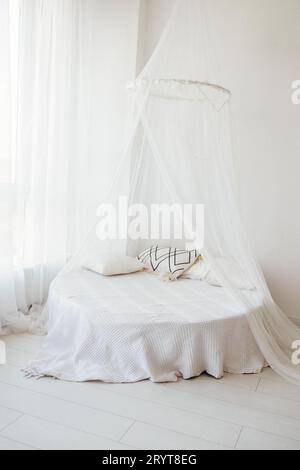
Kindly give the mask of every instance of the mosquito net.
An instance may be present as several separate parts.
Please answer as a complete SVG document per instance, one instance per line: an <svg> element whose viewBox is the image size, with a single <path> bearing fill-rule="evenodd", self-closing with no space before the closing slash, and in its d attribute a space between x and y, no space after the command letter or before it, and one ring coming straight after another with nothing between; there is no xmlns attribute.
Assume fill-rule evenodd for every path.
<svg viewBox="0 0 300 470"><path fill-rule="evenodd" d="M161 243L194 246L211 265L219 282L231 297L238 301L247 313L250 326L258 345L270 366L284 378L300 384L300 368L293 364L292 359L294 341L300 339L300 332L285 316L273 301L260 268L252 254L242 227L235 191L230 128L230 91L223 87L214 57L211 38L213 32L205 0L178 0L167 26L153 55L138 79L128 86L134 101L135 113L129 127L128 139L113 180L105 203L120 204L120 197L127 197L128 206L150 208L155 204L203 204L205 214L203 226L193 224L190 219L181 220L186 229L185 236L178 242L171 232L168 240L152 235L148 237L129 236L129 232L110 237L102 236L107 227L100 223L103 207L99 209L97 222L89 234L85 243L60 275L65 275L83 263L85 258L91 254L113 249L136 255L155 240ZM251 291L237 288L225 263L220 263L221 259L229 260L237 267L243 282L251 286ZM127 217L124 210L120 210L121 217Z"/></svg>

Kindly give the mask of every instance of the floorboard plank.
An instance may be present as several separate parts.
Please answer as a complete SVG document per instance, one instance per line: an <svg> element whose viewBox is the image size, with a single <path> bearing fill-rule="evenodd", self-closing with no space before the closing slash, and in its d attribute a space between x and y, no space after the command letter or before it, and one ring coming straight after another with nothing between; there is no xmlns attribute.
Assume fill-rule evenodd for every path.
<svg viewBox="0 0 300 470"><path fill-rule="evenodd" d="M8 427L1 433L3 437L23 442L27 445L43 450L100 450L104 449L119 450L129 450L133 447L100 437L86 433L81 432L67 427L29 416L24 416Z"/></svg>

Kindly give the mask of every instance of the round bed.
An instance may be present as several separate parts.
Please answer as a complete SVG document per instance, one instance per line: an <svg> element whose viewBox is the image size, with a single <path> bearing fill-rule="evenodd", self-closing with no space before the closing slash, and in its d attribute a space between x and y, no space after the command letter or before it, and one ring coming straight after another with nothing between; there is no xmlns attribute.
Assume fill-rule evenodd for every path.
<svg viewBox="0 0 300 470"><path fill-rule="evenodd" d="M29 369L32 375L40 376L47 375L66 380L76 381L99 380L107 382L133 382L148 379L157 382L176 381L179 376L187 379L205 372L217 378L223 377L224 372L240 374L259 372L265 365L265 360L258 348L247 321L246 313L228 297L222 288L210 286L204 282L187 279L179 279L174 282L162 282L158 276L142 272L127 275L107 277L82 269L57 278L51 286L48 302L49 323L48 334L41 352Z"/></svg>

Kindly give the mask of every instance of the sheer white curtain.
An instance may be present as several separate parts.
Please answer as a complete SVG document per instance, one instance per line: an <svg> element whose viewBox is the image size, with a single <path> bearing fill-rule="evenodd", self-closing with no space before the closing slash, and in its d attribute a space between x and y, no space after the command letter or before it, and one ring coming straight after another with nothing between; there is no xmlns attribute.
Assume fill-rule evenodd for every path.
<svg viewBox="0 0 300 470"><path fill-rule="evenodd" d="M15 287L13 271L13 256L12 235L13 219L12 214L15 201L15 188L13 174L11 139L13 115L12 112L12 68L11 53L12 47L10 39L10 26L9 21L10 17L9 0L2 0L0 3L0 68L0 141L1 145L0 150L0 333L2 325L6 325L10 320L17 321L18 317L17 306L17 297Z"/></svg>
<svg viewBox="0 0 300 470"><path fill-rule="evenodd" d="M122 128L126 117L127 103L123 91L126 81L134 77L138 0L13 0L0 0L0 45L1 79L0 98L1 102L0 123L0 334L27 329L32 324L31 320L39 310L35 305L41 305L46 298L49 284L60 268L81 242L90 224L114 164L116 152L122 141ZM121 138L115 140L115 130Z"/></svg>
<svg viewBox="0 0 300 470"><path fill-rule="evenodd" d="M28 313L32 304L41 304L44 300L49 282L66 259L68 251L70 225L68 219L72 202L70 198L70 188L71 158L75 160L79 121L74 116L79 115L78 102L73 98L81 95L79 88L83 86L84 77L72 82L72 74L80 65L80 49L76 44L80 39L83 17L81 9L81 2L29 0L1 0L1 52L3 72L1 92L4 102L1 114L1 129L6 141L1 140L1 234L0 325L2 333L27 329L31 317L22 315ZM80 115L86 115L85 101L80 101Z"/></svg>

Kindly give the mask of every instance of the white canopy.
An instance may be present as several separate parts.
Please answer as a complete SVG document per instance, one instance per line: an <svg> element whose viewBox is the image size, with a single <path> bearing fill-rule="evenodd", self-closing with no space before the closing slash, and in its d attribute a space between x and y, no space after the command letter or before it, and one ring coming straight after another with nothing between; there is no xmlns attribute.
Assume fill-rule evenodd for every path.
<svg viewBox="0 0 300 470"><path fill-rule="evenodd" d="M198 247L195 236L195 246L213 267L218 279L229 295L246 307L249 323L258 345L266 360L275 371L287 379L300 384L300 369L292 363L292 342L300 338L300 332L285 316L273 301L260 268L251 252L241 223L235 191L229 111L230 105L230 92L220 84L210 38L213 33L206 10L206 0L179 0L162 37L151 59L139 77L130 87L134 95L135 112L125 149L115 173L115 178L106 201L98 202L117 202L119 196L127 195L130 203L139 203L148 207L153 203L200 203L205 205L205 247ZM81 264L88 254L113 247L137 255L142 248L151 244L153 240L121 240L99 241L94 227L80 251L74 257L61 275ZM255 295L249 297L243 290L237 289L222 265L216 261L221 258L225 258L235 263L255 290ZM164 244L174 243L171 236L169 241L156 240Z"/></svg>

